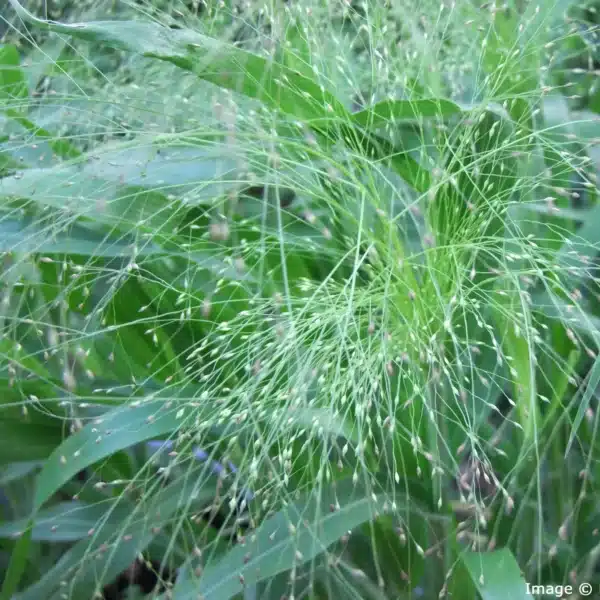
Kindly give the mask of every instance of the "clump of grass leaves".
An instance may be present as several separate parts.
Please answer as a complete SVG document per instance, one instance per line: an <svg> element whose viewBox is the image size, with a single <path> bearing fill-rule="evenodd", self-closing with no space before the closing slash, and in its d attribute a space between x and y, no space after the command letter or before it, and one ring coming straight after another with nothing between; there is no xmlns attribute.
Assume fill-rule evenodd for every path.
<svg viewBox="0 0 600 600"><path fill-rule="evenodd" d="M528 584L598 583L598 380L600 206L597 201L598 119L593 111L595 62L586 61L597 32L583 9L555 0L546 3L345 1L269 3L206 2L149 4L101 3L111 21L89 15L77 23L41 20L13 0L9 38L30 40L26 54L9 42L0 49L0 250L2 257L0 332L2 545L3 599L126 598L115 582L124 573L135 584L126 593L179 600L239 598L526 598ZM154 576L148 589L135 573Z"/></svg>

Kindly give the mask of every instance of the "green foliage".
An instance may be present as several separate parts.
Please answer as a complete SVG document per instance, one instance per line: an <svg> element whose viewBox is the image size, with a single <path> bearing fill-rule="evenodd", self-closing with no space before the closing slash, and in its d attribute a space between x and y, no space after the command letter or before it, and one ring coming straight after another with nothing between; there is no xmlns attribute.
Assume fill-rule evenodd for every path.
<svg viewBox="0 0 600 600"><path fill-rule="evenodd" d="M512 555L504 548L503 550L487 553L466 553L461 558L478 590L483 600L492 600L508 596L512 598L529 598L530 596L521 575L520 570Z"/></svg>
<svg viewBox="0 0 600 600"><path fill-rule="evenodd" d="M0 55L0 258L0 439L0 544L1 598L20 600L110 598L123 577L134 581L118 598L373 598L526 598L526 583L550 585L569 581L599 583L596 565L600 520L595 502L598 468L597 404L600 295L598 280L597 128L593 90L574 99L564 65L581 64L594 27L564 1L549 5L410 2L401 8L387 2L286 4L261 8L229 2L81 5L47 14L12 0L15 28ZM48 34L20 42L28 28Z"/></svg>
<svg viewBox="0 0 600 600"><path fill-rule="evenodd" d="M305 563L313 560L346 533L371 518L374 511L381 510L383 505L382 498L372 498L373 493L368 490L357 490L351 481L342 481L334 489L327 489L286 507L262 523L252 535L252 539L242 546L238 545L213 566L209 564L200 577L191 577L191 565L184 565L190 575L183 574L172 591L177 597L193 599L200 593L207 597L222 598L232 598L243 592L245 587L275 576L279 573L289 571L291 565L298 569Z"/></svg>

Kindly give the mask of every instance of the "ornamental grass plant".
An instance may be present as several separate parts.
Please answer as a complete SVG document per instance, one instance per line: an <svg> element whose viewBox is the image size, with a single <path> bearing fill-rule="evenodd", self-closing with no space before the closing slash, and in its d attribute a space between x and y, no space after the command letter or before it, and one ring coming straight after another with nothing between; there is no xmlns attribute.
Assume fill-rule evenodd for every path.
<svg viewBox="0 0 600 600"><path fill-rule="evenodd" d="M594 4L409 0L210 1L9 2L0 19L4 39L0 51L0 543L0 600L161 598L174 600L483 598L529 598L532 586L599 585L598 408L600 320L598 171L600 132L598 13Z"/></svg>

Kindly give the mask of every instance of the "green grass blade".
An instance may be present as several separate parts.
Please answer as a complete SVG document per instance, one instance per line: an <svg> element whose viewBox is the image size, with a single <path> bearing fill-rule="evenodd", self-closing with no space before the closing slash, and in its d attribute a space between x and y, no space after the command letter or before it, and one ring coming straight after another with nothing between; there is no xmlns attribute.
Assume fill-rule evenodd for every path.
<svg viewBox="0 0 600 600"><path fill-rule="evenodd" d="M160 533L160 529L167 526L176 519L178 512L184 513L209 506L216 496L216 478L208 479L202 472L205 466L199 466L152 495L148 494L136 505L122 499L115 499L107 504L96 523L91 535L87 535L66 552L54 566L43 574L41 579L18 596L19 600L35 600L39 598L60 599L67 589L72 597L91 597L90 590L97 589L112 581L134 561ZM148 520L148 514L152 514L153 518ZM68 580L68 586L63 585ZM88 507L88 511L95 509Z"/></svg>
<svg viewBox="0 0 600 600"><path fill-rule="evenodd" d="M282 54L282 61L287 67L303 74L305 77L310 78L315 75L311 65L314 63L306 29L305 29L301 23L297 22L287 27L285 44Z"/></svg>
<svg viewBox="0 0 600 600"><path fill-rule="evenodd" d="M0 437L2 444L0 451L0 466L15 461L42 460L55 450L62 440L62 432L57 420L55 426L49 423L36 422L32 423L9 418L4 414L0 424Z"/></svg>
<svg viewBox="0 0 600 600"><path fill-rule="evenodd" d="M346 116L346 109L333 95L323 90L317 82L287 67L228 44L187 29L170 29L154 23L137 21L99 21L69 25L36 18L16 0L10 0L19 17L40 27L79 38L104 44L170 62L215 84L256 99L275 109L301 120L329 120L332 116Z"/></svg>
<svg viewBox="0 0 600 600"><path fill-rule="evenodd" d="M65 159L70 159L79 157L82 153L72 144L66 140L56 139L52 133L45 129L40 127L23 115L21 115L16 111L8 108L5 112L7 116L11 118L26 130L37 138L48 141L51 148L56 155Z"/></svg>
<svg viewBox="0 0 600 600"><path fill-rule="evenodd" d="M512 397L516 405L515 409L517 420L522 429L525 442L537 444L538 432L541 421L541 415L538 404L535 371L535 364L534 341L530 335L532 318L531 313L523 297L513 283L507 282L506 286L507 292L506 296L502 297L493 313L499 330L503 332L503 338L502 343L508 356L514 357L514 372L512 384ZM518 330L512 321L510 315L519 310L522 321L522 328Z"/></svg>
<svg viewBox="0 0 600 600"><path fill-rule="evenodd" d="M31 541L45 541L54 543L61 542L72 542L88 537L89 533L103 517L110 506L110 502L89 505L76 501L71 501L54 505L37 513L31 531ZM0 524L0 538L16 538L31 525L28 518ZM125 507L120 505L111 510L110 517L106 524L116 524L126 518L131 513L131 507Z"/></svg>
<svg viewBox="0 0 600 600"><path fill-rule="evenodd" d="M0 591L0 600L11 600L17 588L27 564L27 559L31 544L31 529L28 528L26 532L21 536L12 552L10 563L5 576L4 582Z"/></svg>
<svg viewBox="0 0 600 600"><path fill-rule="evenodd" d="M131 257L133 240L126 238L114 239L109 235L102 235L82 224L76 224L57 232L49 232L32 221L13 217L0 217L0 252L6 252L39 253L44 255L63 254L108 258L123 257ZM156 254L165 251L150 244L146 244L139 249L137 256L146 256Z"/></svg>
<svg viewBox="0 0 600 600"><path fill-rule="evenodd" d="M583 260L588 259L593 260L600 246L600 205L597 205L583 213L585 219L583 223L576 231L563 245L557 255L557 258L561 267L577 267L582 268Z"/></svg>
<svg viewBox="0 0 600 600"><path fill-rule="evenodd" d="M27 476L29 474L43 465L43 461L39 460L34 460L28 461L13 462L5 467L0 469L0 486L4 486L11 482L16 481Z"/></svg>
<svg viewBox="0 0 600 600"><path fill-rule="evenodd" d="M0 46L0 108L5 110L14 106L15 103L28 97L28 89L26 79L23 72L20 68L20 58L19 53L15 46L11 45Z"/></svg>
<svg viewBox="0 0 600 600"><path fill-rule="evenodd" d="M33 168L23 171L19 176L0 179L0 198L28 198L41 206L60 209L69 208L78 215L111 225L134 225L141 223L159 228L167 223L171 229L184 217L184 210L175 210L177 202L166 198L169 193L183 195L192 191L191 206L214 201L215 196L239 187L239 178L234 171L235 161L223 146L217 145L216 149L173 147L162 150L151 141L144 145L127 143L104 148L101 154L91 153L70 164L61 164L48 168Z"/></svg>
<svg viewBox="0 0 600 600"><path fill-rule="evenodd" d="M119 451L152 438L159 438L182 427L184 419L178 418L176 410L166 408L166 402L155 401L136 406L131 405L117 408L101 419L101 423L91 423L75 434L68 437L49 457L37 479L36 491L34 501L34 512L38 511L49 498L80 471Z"/></svg>
<svg viewBox="0 0 600 600"><path fill-rule="evenodd" d="M173 590L173 599L178 600L194 600L201 594L213 600L226 600L242 592L244 588L311 561L350 530L372 518L375 512L382 507L384 498L379 495L375 501L369 492L354 486L347 480L338 485L338 490L332 487L321 490L279 512L262 523L244 546L237 546L215 564L206 568L200 580L194 579L190 573L180 579ZM339 503L339 509L332 511L330 506Z"/></svg>
<svg viewBox="0 0 600 600"><path fill-rule="evenodd" d="M527 586L521 574L520 568L510 550L504 549L486 553L466 552L461 555L461 560L466 567L474 584L478 591L482 600L503 600L507 598L518 600L530 599L531 595L527 591Z"/></svg>
<svg viewBox="0 0 600 600"><path fill-rule="evenodd" d="M596 358L587 378L585 390L578 404L578 409L571 427L571 432L566 447L565 456L567 456L575 439L578 430L590 405L590 402L600 383L600 356Z"/></svg>
<svg viewBox="0 0 600 600"><path fill-rule="evenodd" d="M26 78L20 67L20 58L18 50L12 45L0 46L0 108L4 110L6 116L18 123L31 134L38 138L47 140L53 151L62 158L75 158L81 154L79 150L68 141L55 138L53 134L37 125L29 119L18 103L28 98L29 94Z"/></svg>
<svg viewBox="0 0 600 600"><path fill-rule="evenodd" d="M444 118L462 113L462 108L450 100L433 98L418 100L388 100L377 103L373 106L352 115L352 120L354 124L364 127L376 127L391 122L405 120L417 120L425 118L437 117Z"/></svg>
<svg viewBox="0 0 600 600"><path fill-rule="evenodd" d="M154 23L130 21L101 21L73 24L65 24L37 19L15 0L10 1L20 17L41 27L83 39L105 44L169 62L194 73L202 79L260 101L271 108L312 125L327 135L328 129L335 140L341 133L331 127L337 123L347 127L353 118L338 99L312 79L284 65L186 29L171 30ZM429 188L427 173L412 157L405 153L398 154L390 145L374 139L362 141L363 150L373 157L384 155L389 158L394 169L412 186L421 192ZM435 103L447 114L460 110L458 106L448 101L422 101L421 109L424 115L432 111ZM382 120L386 110L408 115L409 108L402 103L385 103L380 107ZM370 120L376 112L358 118L358 125L363 119ZM372 151L376 145L379 151Z"/></svg>

